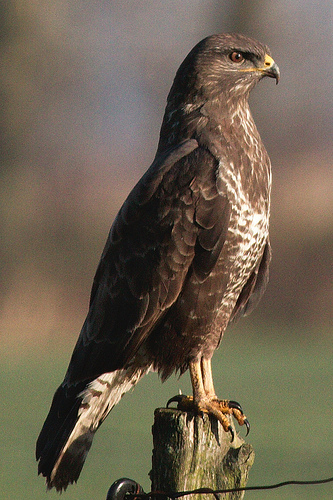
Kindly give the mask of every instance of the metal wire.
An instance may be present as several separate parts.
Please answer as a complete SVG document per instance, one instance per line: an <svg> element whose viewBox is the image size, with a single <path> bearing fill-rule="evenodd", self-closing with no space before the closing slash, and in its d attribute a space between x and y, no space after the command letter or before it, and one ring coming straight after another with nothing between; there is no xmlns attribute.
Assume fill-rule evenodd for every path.
<svg viewBox="0 0 333 500"><path fill-rule="evenodd" d="M127 500L133 499L144 500L150 498L164 498L176 499L184 496L198 494L213 494L217 500L219 500L218 494L248 491L252 491L276 489L284 486L293 485L318 485L333 482L333 477L325 478L326 479L307 481L300 481L294 480L286 481L269 485L259 486L249 486L215 490L208 488L201 488L193 490L178 492L169 492L153 491L149 493L135 494L130 493L126 495Z"/></svg>

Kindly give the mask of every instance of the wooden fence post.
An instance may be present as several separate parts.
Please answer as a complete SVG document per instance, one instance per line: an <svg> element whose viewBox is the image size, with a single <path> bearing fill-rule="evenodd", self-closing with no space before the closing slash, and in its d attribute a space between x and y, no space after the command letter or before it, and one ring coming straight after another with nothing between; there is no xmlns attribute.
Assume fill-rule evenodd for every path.
<svg viewBox="0 0 333 500"><path fill-rule="evenodd" d="M213 489L225 489L245 486L248 478L248 474L254 460L254 452L252 446L246 443L235 433L234 443L230 443L230 433L225 433L222 427L217 420L206 415L200 416L173 409L155 409L153 432L153 450L151 478L152 484L152 491L177 492L205 487ZM245 492L218 494L221 500L242 499ZM185 496L183 500L214 500L214 495L205 494Z"/></svg>

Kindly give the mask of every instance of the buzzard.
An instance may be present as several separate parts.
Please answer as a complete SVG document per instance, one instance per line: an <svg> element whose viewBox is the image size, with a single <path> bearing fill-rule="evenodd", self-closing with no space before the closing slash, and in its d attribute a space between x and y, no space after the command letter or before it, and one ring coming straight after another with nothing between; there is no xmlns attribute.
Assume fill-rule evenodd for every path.
<svg viewBox="0 0 333 500"><path fill-rule="evenodd" d="M248 422L238 403L216 398L211 369L211 358L231 320L251 311L258 302L267 284L270 257L269 222L271 176L270 161L251 115L248 103L249 92L265 75L279 80L279 70L266 46L240 34L220 34L205 38L192 49L179 68L169 94L155 160L125 200L112 226L93 282L89 310L63 382L57 390L37 443L36 457L39 462L39 473L46 477L48 488L55 487L59 492L78 479L95 432L122 396L150 370L156 370L163 380L176 371L182 373L189 369L194 396L180 398L181 406L214 415L222 424L226 432L231 431L227 415L233 414L241 425Z"/></svg>

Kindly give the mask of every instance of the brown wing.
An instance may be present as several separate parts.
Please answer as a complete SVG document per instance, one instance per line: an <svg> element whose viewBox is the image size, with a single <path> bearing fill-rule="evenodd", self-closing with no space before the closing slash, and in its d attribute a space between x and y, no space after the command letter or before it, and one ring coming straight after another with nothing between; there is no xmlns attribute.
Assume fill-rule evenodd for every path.
<svg viewBox="0 0 333 500"><path fill-rule="evenodd" d="M262 257L255 270L253 271L239 296L232 314L229 321L237 320L241 316L250 314L258 304L264 294L269 278L269 266L271 259L271 249L270 242L267 240Z"/></svg>
<svg viewBox="0 0 333 500"><path fill-rule="evenodd" d="M215 178L217 163L214 157L206 150L199 148L195 140L184 142L161 157L156 158L153 164L127 198L113 225L94 280L89 312L73 354L65 381L70 384L89 379L124 366L132 357L166 312L178 298L191 265L199 280L204 280L215 264L223 245L229 218L228 201L217 193Z"/></svg>

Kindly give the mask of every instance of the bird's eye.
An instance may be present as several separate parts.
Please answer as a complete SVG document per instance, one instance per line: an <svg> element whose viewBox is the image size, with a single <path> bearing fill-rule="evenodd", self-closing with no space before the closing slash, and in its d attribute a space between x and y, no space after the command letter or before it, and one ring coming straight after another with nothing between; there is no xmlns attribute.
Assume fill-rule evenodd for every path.
<svg viewBox="0 0 333 500"><path fill-rule="evenodd" d="M240 63L244 60L244 56L239 52L234 51L234 52L231 53L229 57L230 57L231 61L235 63Z"/></svg>

